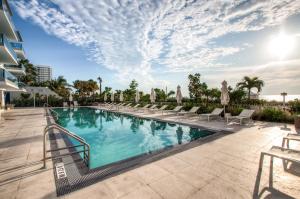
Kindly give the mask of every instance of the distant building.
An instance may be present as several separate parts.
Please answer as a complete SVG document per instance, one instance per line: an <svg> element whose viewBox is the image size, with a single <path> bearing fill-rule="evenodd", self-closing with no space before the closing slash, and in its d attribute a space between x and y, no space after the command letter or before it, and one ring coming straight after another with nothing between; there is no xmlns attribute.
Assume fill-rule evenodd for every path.
<svg viewBox="0 0 300 199"><path fill-rule="evenodd" d="M259 97L259 93L255 93L251 91L250 94L250 99L257 99L258 101Z"/></svg>
<svg viewBox="0 0 300 199"><path fill-rule="evenodd" d="M37 82L39 82L39 83L52 80L52 68L49 66L38 65L36 66L37 70Z"/></svg>

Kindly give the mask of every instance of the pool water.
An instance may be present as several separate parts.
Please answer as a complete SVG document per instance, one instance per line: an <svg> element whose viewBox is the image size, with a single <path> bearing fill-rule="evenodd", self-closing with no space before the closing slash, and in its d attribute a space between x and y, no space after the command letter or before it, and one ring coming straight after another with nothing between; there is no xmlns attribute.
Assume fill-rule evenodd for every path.
<svg viewBox="0 0 300 199"><path fill-rule="evenodd" d="M181 145L206 136L213 134L213 132L206 130L196 128L192 128L188 126L163 122L159 121L144 119L118 113L84 107L84 108L67 109L57 108L55 110L59 115L57 123L75 134L85 139L91 148L90 164L90 168L95 168L143 154L146 154L157 150L162 149L176 145ZM77 144L75 140L71 140L73 144Z"/></svg>

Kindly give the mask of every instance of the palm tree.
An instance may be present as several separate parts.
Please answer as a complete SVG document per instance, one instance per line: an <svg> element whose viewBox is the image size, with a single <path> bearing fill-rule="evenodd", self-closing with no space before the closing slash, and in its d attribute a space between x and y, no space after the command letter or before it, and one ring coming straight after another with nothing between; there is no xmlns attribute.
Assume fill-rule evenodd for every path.
<svg viewBox="0 0 300 199"><path fill-rule="evenodd" d="M257 88L258 92L261 92L262 88L264 85L264 81L259 79L258 77L253 77L253 78L246 76L242 79L242 81L238 83L237 82L237 87L241 89L247 89L248 91L248 99L250 99L251 91L252 88Z"/></svg>
<svg viewBox="0 0 300 199"><path fill-rule="evenodd" d="M102 78L100 76L96 79L99 81L99 91L100 91L99 95L101 95L102 87Z"/></svg>

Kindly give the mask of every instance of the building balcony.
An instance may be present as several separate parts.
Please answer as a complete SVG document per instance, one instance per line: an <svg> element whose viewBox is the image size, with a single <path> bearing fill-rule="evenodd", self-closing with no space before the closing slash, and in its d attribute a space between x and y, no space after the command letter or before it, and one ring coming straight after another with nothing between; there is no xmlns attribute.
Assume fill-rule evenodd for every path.
<svg viewBox="0 0 300 199"><path fill-rule="evenodd" d="M0 33L0 59L2 64L5 64L18 65L17 55L13 48L12 48L11 44L8 40L4 34Z"/></svg>
<svg viewBox="0 0 300 199"><path fill-rule="evenodd" d="M26 70L24 66L25 65L4 65L4 68L8 71L14 75L18 77L21 76L26 75Z"/></svg>
<svg viewBox="0 0 300 199"><path fill-rule="evenodd" d="M11 42L11 45L14 50L16 53L18 58L21 59L25 59L25 53L23 48L23 44L20 42Z"/></svg>
<svg viewBox="0 0 300 199"><path fill-rule="evenodd" d="M16 41L20 41L19 38L19 36L16 30L11 18L12 14L11 10L7 1L8 0L0 0L0 20L1 32L5 34L9 40Z"/></svg>
<svg viewBox="0 0 300 199"><path fill-rule="evenodd" d="M0 68L0 87L1 89L5 89L7 91L17 91L19 90L18 81L17 77L16 77L12 74L6 70L2 68Z"/></svg>

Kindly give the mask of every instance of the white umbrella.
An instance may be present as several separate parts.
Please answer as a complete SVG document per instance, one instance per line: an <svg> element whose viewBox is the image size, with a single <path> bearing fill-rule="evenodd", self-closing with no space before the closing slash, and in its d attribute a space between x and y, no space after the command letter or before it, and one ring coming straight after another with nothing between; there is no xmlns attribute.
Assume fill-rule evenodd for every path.
<svg viewBox="0 0 300 199"><path fill-rule="evenodd" d="M182 102L182 97L183 99L180 86L179 85L177 86L176 99L178 104L181 104Z"/></svg>
<svg viewBox="0 0 300 199"><path fill-rule="evenodd" d="M69 101L72 102L73 101L73 97L71 93L69 96Z"/></svg>
<svg viewBox="0 0 300 199"><path fill-rule="evenodd" d="M139 92L140 91L136 90L135 102L138 103L140 99Z"/></svg>
<svg viewBox="0 0 300 199"><path fill-rule="evenodd" d="M225 106L229 103L230 99L227 86L227 82L225 80L222 82L221 95L221 103L224 107L224 113L226 113L225 110Z"/></svg>
<svg viewBox="0 0 300 199"><path fill-rule="evenodd" d="M153 88L152 87L151 92L150 99L151 103L155 103L156 98L156 94Z"/></svg>
<svg viewBox="0 0 300 199"><path fill-rule="evenodd" d="M120 100L119 98L120 102L123 102L124 98L123 100L123 92L121 92L120 95Z"/></svg>
<svg viewBox="0 0 300 199"><path fill-rule="evenodd" d="M107 100L107 93L105 91L104 96L104 102L108 101Z"/></svg>
<svg viewBox="0 0 300 199"><path fill-rule="evenodd" d="M114 92L112 92L111 97L111 102L114 102Z"/></svg>

